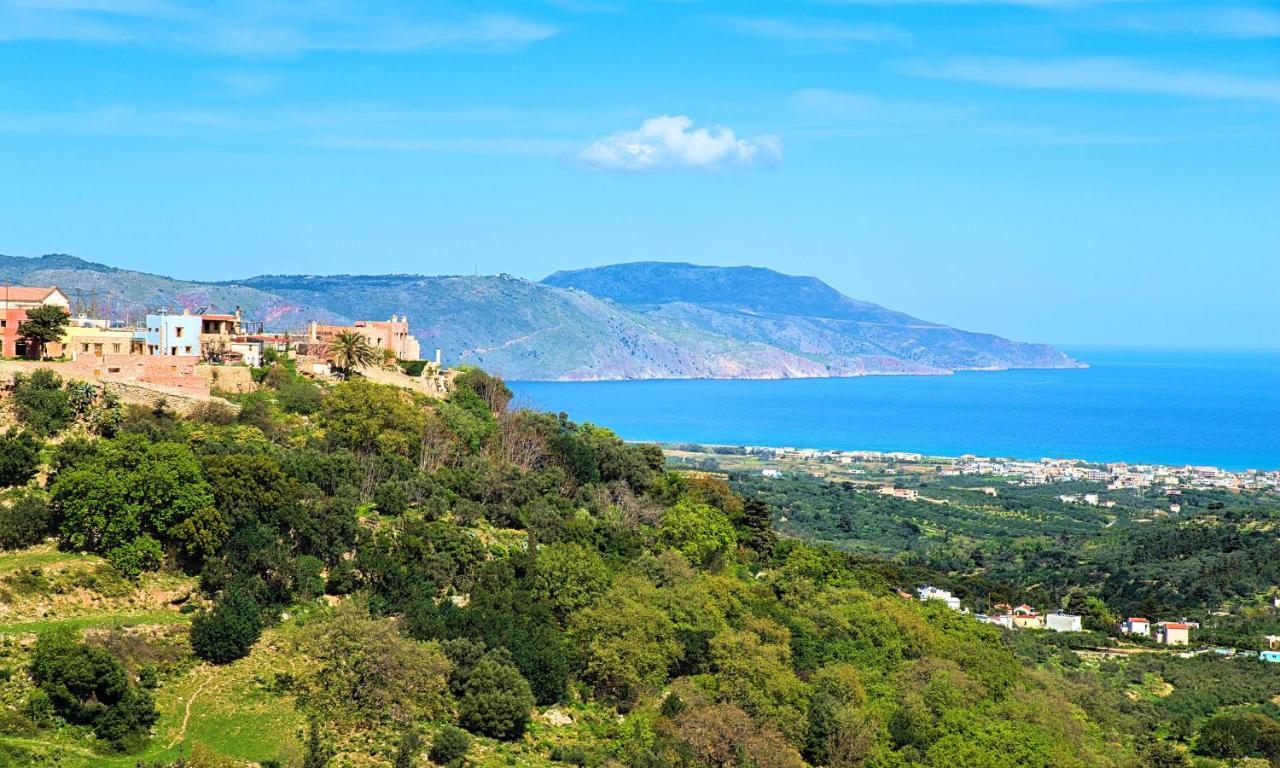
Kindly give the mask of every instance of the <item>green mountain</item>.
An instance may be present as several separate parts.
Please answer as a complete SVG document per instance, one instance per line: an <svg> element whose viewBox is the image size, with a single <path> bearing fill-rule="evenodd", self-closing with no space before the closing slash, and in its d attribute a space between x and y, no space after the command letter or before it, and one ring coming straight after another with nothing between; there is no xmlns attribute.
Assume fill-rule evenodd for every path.
<svg viewBox="0 0 1280 768"><path fill-rule="evenodd" d="M681 264L629 264L557 274L540 283L508 276L334 275L269 275L218 283L188 281L109 267L62 254L32 259L0 256L0 277L27 284L58 284L87 312L134 320L151 308L243 310L245 317L270 329L302 331L307 321L342 322L407 314L426 355L440 347L447 362L477 364L511 379L783 378L880 374L944 374L954 370L1076 366L1074 361L1049 346L1018 343L921 321L879 306L850 299L815 278L792 277L760 268L717 269Z"/></svg>
<svg viewBox="0 0 1280 768"><path fill-rule="evenodd" d="M923 320L871 303L849 298L816 278L785 275L772 270L752 267L707 267L681 263L642 262L555 273L543 281L549 285L577 289L688 330L709 332L740 341L764 343L815 362L830 376L894 373L943 373L955 370L1074 367L1079 364L1049 345L1020 343L989 334L974 333Z"/></svg>

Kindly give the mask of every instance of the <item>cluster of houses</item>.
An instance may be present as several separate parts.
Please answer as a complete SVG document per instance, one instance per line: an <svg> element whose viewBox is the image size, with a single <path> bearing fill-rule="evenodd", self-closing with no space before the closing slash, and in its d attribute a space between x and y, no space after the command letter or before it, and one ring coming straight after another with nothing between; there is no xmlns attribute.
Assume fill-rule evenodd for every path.
<svg viewBox="0 0 1280 768"><path fill-rule="evenodd" d="M303 334L266 333L261 323L247 323L238 307L231 313L185 310L178 312L160 311L146 314L142 324L121 323L74 312L68 295L56 286L0 286L0 357L28 357L33 353L19 329L31 309L40 306L58 306L71 317L60 340L45 346L44 355L68 360L71 371L79 375L165 385L186 389L208 389L208 377L197 375L196 364L261 366L268 351L325 361L328 345L340 334L351 332L364 336L371 346L398 360L420 360L420 342L410 333L407 317L394 315L388 320L360 320L348 326L309 324Z"/></svg>
<svg viewBox="0 0 1280 768"><path fill-rule="evenodd" d="M996 604L990 614L975 614L974 618L981 622L1011 629L1045 629L1057 632L1079 632L1083 629L1081 616L1058 611L1043 614L1030 605L1024 604L1015 607L1005 604ZM1162 644L1173 646L1190 644L1190 630L1200 627L1198 623L1185 621L1176 622L1164 621L1153 624L1146 618L1132 617L1119 624L1121 633L1133 636L1151 638ZM967 613L967 609L962 607L960 599L948 591L927 585L919 588L917 594L920 601L940 601L950 609ZM1280 636L1266 638L1276 649L1280 649ZM1280 661L1280 650L1275 650L1275 659L1264 659Z"/></svg>
<svg viewBox="0 0 1280 768"><path fill-rule="evenodd" d="M887 475L907 473L918 476L932 474L942 477L981 477L1002 478L1011 484L1029 486L1080 481L1104 483L1110 491L1158 489L1171 497L1180 496L1182 489L1280 490L1280 470L1262 471L1258 470L1230 471L1211 466L1172 466L1118 462L1098 464L1072 459L1043 458L1037 461L994 458L968 454L958 457L932 457L906 452L850 451L751 446L744 449L747 453L782 461L837 464L845 474L860 475L868 473L855 465L862 463L884 464L876 473ZM1075 503L1091 503L1086 499L1076 498ZM1095 502L1104 507L1106 502Z"/></svg>

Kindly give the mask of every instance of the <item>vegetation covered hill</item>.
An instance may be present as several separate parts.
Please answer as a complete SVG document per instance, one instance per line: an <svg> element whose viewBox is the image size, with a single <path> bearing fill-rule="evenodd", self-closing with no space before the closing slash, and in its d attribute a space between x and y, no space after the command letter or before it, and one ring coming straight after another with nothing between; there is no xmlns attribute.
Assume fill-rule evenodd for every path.
<svg viewBox="0 0 1280 768"><path fill-rule="evenodd" d="M735 766L1115 766L1184 764L1181 749L1149 738L1163 716L1124 694L1130 685L1074 673L1054 654L1025 649L969 616L900 596L917 578L887 560L856 558L827 547L774 539L768 506L745 500L720 481L668 472L656 447L624 444L606 429L510 406L503 382L475 370L462 373L448 400L433 400L357 378L334 386L315 384L278 362L265 372L262 391L237 397L239 411L211 406L182 420L162 409L122 409L108 398L75 399L52 377L23 379L6 402L20 427L3 438L0 580L7 617L0 621L0 765L288 766L545 765L716 768Z"/></svg>
<svg viewBox="0 0 1280 768"><path fill-rule="evenodd" d="M844 376L871 373L923 373L968 369L1038 368L1071 367L1077 363L1048 345L1013 342L993 335L968 332L919 319L843 295L816 278L785 275L772 270L752 267L708 267L682 263L642 262L555 273L543 281L547 284L581 290L653 317L661 318L689 329L710 332L741 341L764 343L820 363L828 376Z"/></svg>
<svg viewBox="0 0 1280 768"><path fill-rule="evenodd" d="M166 309L177 312L185 310L195 311L210 308L226 312L240 306L247 318L266 322L271 327L302 328L310 318L325 322L342 320L341 316L320 306L297 304L277 295L239 284L217 284L189 281L111 267L60 253L36 258L15 257L0 255L0 278L27 285L58 285L87 312L116 321L140 322L146 313Z"/></svg>
<svg viewBox="0 0 1280 768"><path fill-rule="evenodd" d="M34 259L0 257L0 276L20 283L59 284L87 311L135 320L152 309L242 308L248 320L264 322L268 329L302 331L307 321L342 322L407 314L426 355L441 347L447 362L478 365L511 379L777 378L879 374L938 374L954 370L1071 366L1075 362L1050 347L1012 342L992 335L968 333L849 299L814 278L797 278L762 269L721 270L683 265L655 264L627 265L555 275L540 283L505 276L337 275L269 275L222 283L193 282L108 267L61 254Z"/></svg>

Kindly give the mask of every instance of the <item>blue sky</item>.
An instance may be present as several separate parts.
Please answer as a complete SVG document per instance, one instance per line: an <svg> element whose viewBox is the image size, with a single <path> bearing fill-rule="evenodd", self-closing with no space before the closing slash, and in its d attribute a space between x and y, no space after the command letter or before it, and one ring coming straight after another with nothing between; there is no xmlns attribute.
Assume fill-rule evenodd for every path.
<svg viewBox="0 0 1280 768"><path fill-rule="evenodd" d="M499 3L389 0L190 2L183 0L0 0L0 254L65 252L109 264L196 279L224 279L266 272L510 273L537 279L555 270L640 259L759 265L818 276L850 295L965 328L1060 344L1280 347L1280 3L1047 0L792 0L788 2L573 0Z"/></svg>

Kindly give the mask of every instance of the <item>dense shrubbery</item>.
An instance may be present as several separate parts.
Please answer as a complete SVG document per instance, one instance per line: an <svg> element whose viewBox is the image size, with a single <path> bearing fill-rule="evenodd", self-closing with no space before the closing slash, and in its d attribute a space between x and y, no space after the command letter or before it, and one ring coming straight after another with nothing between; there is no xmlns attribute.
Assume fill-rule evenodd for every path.
<svg viewBox="0 0 1280 768"><path fill-rule="evenodd" d="M31 664L31 676L39 687L28 707L37 718L47 711L71 723L91 726L95 734L114 749L124 751L136 749L145 738L157 715L151 694L131 679L122 665L107 651L81 643L70 629L60 628L41 634Z"/></svg>
<svg viewBox="0 0 1280 768"><path fill-rule="evenodd" d="M12 429L0 436L0 488L26 484L35 476L39 464L42 442L26 432Z"/></svg>
<svg viewBox="0 0 1280 768"><path fill-rule="evenodd" d="M241 411L210 407L182 419L161 408L126 411L114 438L65 442L51 453L48 514L11 538L18 545L56 529L64 546L102 553L127 575L165 566L199 576L200 592L189 640L199 658L223 665L244 657L284 612L309 602L287 651L306 655L305 672L284 683L312 722L306 759L320 765L334 739L366 730L385 735L410 762L417 748L413 729L430 722L432 761L457 765L470 741L452 722L482 737L516 741L527 731L535 706L583 700L619 711L594 746L558 745L559 760L586 765L609 759L626 766L876 766L883 768L1008 765L1129 766L1130 714L1097 686L1059 673L1028 673L998 630L936 605L902 600L893 588L912 585L915 568L774 538L767 503L739 498L723 481L669 474L656 447L626 444L604 428L510 407L510 389L477 369L462 372L449 399L439 402L359 378L321 389L278 362L261 376L264 390L238 399ZM146 731L148 694L90 648L61 641L59 656L90 659L110 690L63 693L50 661L39 678L53 709L122 744ZM84 708L106 701L129 703L103 722ZM346 597L330 609L312 602L323 591ZM38 491L12 501L37 506ZM12 527L0 511L0 535Z"/></svg>

